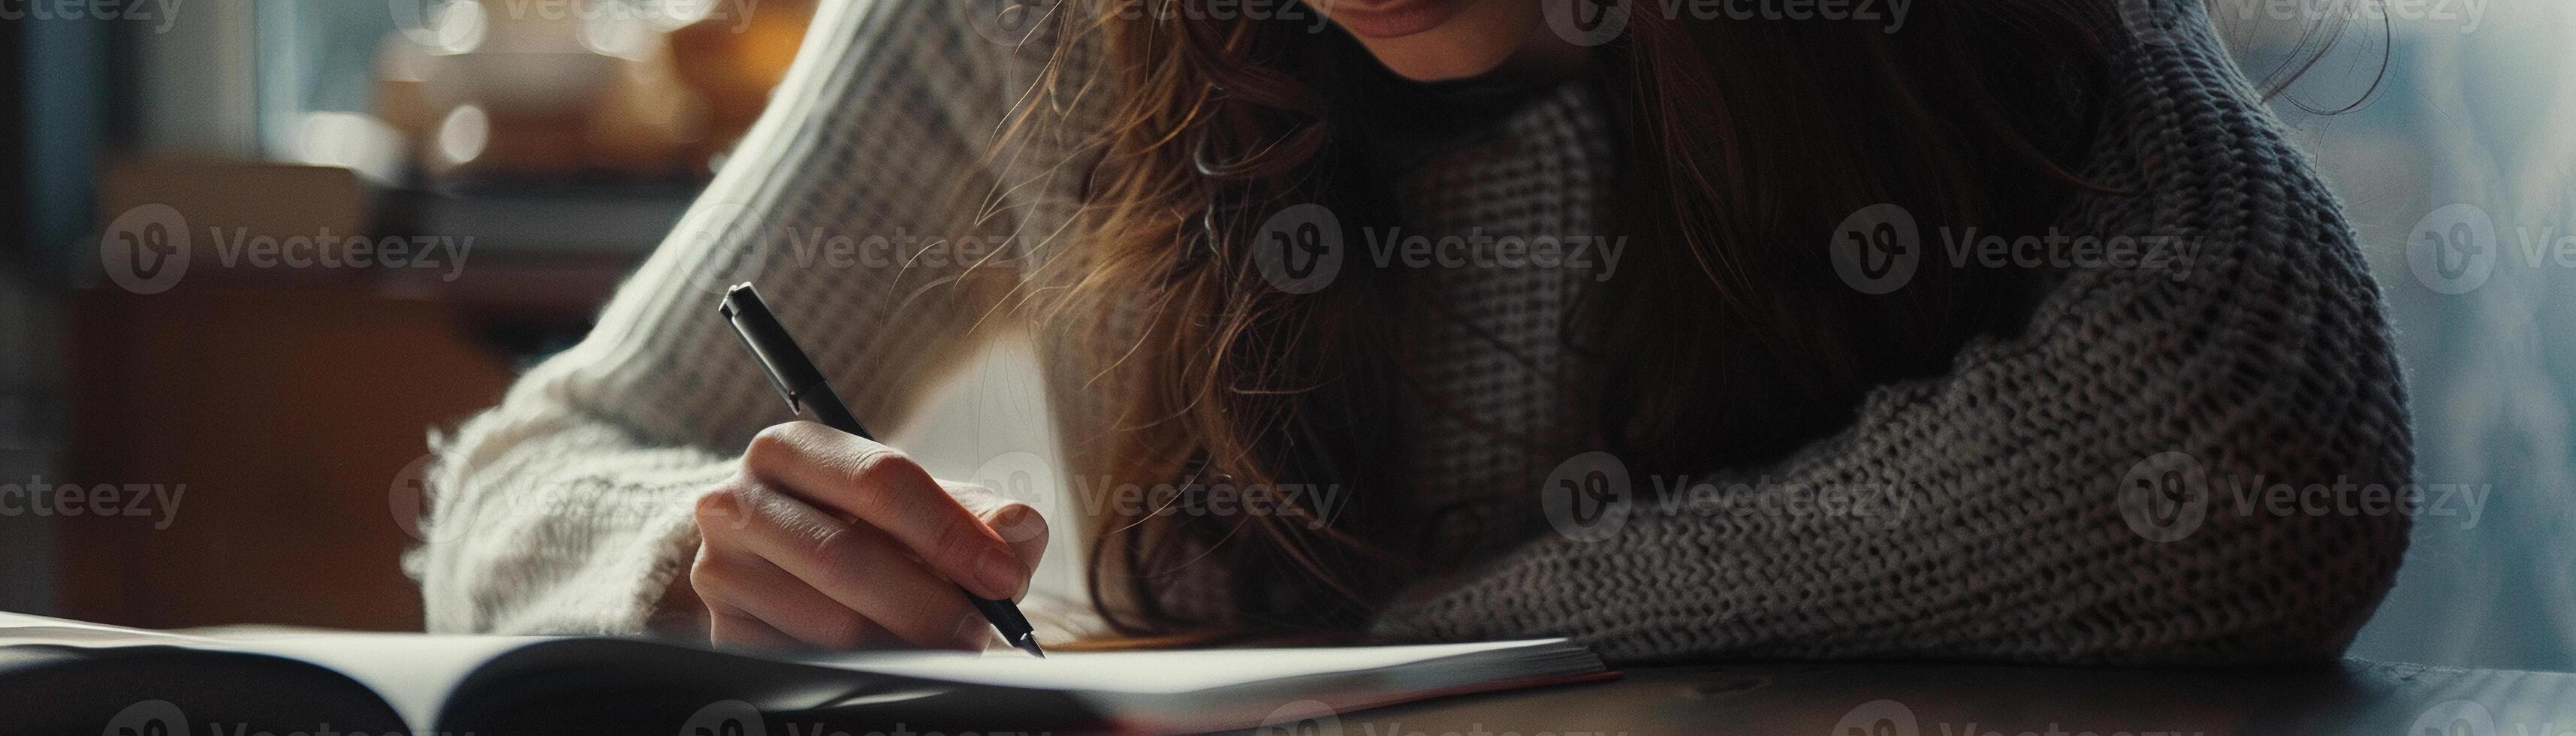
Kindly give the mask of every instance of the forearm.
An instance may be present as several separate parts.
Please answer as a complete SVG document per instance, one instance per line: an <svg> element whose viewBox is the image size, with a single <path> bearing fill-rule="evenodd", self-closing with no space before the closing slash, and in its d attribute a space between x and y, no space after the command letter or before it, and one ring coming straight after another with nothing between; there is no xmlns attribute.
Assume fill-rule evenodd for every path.
<svg viewBox="0 0 2576 736"><path fill-rule="evenodd" d="M427 541L408 561L420 583L430 632L515 633L634 633L642 630L684 572L697 542L689 502L733 472L734 462L706 449L641 447L617 428L566 412L505 406L472 420L440 448L440 461L430 469L435 504L422 528Z"/></svg>
<svg viewBox="0 0 2576 736"><path fill-rule="evenodd" d="M1852 428L1777 465L1690 479L1711 484L1695 494L1671 479L1633 478L1624 498L1628 516L1614 531L1567 526L1486 567L1426 586L1380 618L1379 633L1404 638L1576 637L1619 659L1923 657L2057 662L2204 663L2316 659L2338 653L2385 592L2406 546L2407 518L2398 512L2343 514L2411 482L2411 438L2376 299L2347 240L2212 246L2217 259L2183 282L2145 274L2080 274L2057 290L2023 337L1970 345L1952 376L1880 389L1865 402ZM2170 471L2205 515L2170 517L2149 506ZM2259 495L2285 484L2321 502L2284 510ZM1655 497L1656 487L1685 489L1680 499Z"/></svg>

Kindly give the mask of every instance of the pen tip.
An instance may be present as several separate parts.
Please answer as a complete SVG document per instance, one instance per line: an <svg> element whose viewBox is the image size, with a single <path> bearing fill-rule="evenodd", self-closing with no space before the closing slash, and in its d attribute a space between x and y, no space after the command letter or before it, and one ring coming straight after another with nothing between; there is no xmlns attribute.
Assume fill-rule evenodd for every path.
<svg viewBox="0 0 2576 736"><path fill-rule="evenodd" d="M1034 639L1033 634L1027 634L1013 642L1014 646L1038 658L1046 658L1044 653Z"/></svg>

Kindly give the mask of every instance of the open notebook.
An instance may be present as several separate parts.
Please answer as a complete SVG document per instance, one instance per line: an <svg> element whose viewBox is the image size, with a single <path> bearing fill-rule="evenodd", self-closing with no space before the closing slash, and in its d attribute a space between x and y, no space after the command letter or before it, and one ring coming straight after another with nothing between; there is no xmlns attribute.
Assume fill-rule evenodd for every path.
<svg viewBox="0 0 2576 736"><path fill-rule="evenodd" d="M645 640L571 637L497 637L244 630L210 635L130 629L0 612L0 703L25 704L0 715L0 729L30 732L156 733L243 732L481 733L608 732L787 736L838 731L1150 732L1246 729L1336 717L1352 711L1433 697L1616 678L1592 652L1561 639L1442 645L1053 654L1042 661L1005 649L986 654L874 652L775 660Z"/></svg>

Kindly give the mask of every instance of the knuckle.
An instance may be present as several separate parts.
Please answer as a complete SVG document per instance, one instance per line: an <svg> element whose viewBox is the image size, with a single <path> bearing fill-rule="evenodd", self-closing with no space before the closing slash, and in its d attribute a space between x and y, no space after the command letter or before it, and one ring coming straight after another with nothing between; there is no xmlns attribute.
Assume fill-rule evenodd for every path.
<svg viewBox="0 0 2576 736"><path fill-rule="evenodd" d="M899 451L879 445L863 451L849 462L847 473L854 486L873 489L898 484L917 476L926 476L926 472L909 457ZM858 493L852 498L871 518L883 518L883 512L897 511L902 501L887 493Z"/></svg>
<svg viewBox="0 0 2576 736"><path fill-rule="evenodd" d="M795 421L768 426L756 433L745 449L744 462L748 467L769 468L802 454L803 443L810 436L813 426L811 422Z"/></svg>
<svg viewBox="0 0 2576 736"><path fill-rule="evenodd" d="M718 527L728 524L739 523L756 486L737 476L703 492L694 500L693 513L701 528Z"/></svg>
<svg viewBox="0 0 2576 736"><path fill-rule="evenodd" d="M827 563L855 562L858 557L857 541L852 527L837 524L816 529L811 534L811 541L808 548L817 560Z"/></svg>
<svg viewBox="0 0 2576 736"><path fill-rule="evenodd" d="M854 478L862 482L881 482L903 475L922 472L917 463L900 451L889 447L878 445L864 450L851 461L849 471Z"/></svg>
<svg viewBox="0 0 2576 736"><path fill-rule="evenodd" d="M709 554L702 554L689 570L689 580L692 587L702 600L710 602L731 598L733 577L729 574L729 566L720 561L719 557Z"/></svg>
<svg viewBox="0 0 2576 736"><path fill-rule="evenodd" d="M878 561L870 558L854 527L836 524L816 532L809 549L814 563L812 567L821 577L813 581L816 586L828 592L835 590L847 592L861 590L878 574Z"/></svg>

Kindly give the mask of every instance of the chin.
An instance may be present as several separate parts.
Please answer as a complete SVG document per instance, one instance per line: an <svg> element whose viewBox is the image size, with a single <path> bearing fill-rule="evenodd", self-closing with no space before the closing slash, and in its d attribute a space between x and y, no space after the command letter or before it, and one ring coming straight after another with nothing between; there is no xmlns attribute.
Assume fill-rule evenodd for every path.
<svg viewBox="0 0 2576 736"><path fill-rule="evenodd" d="M1370 53L1395 74L1417 81L1440 81L1481 76L1503 65L1525 46L1539 22L1538 0L1315 0L1311 3L1342 29L1352 34Z"/></svg>

